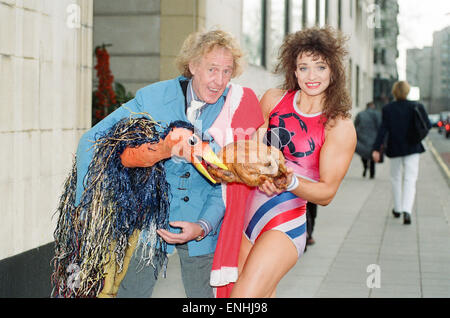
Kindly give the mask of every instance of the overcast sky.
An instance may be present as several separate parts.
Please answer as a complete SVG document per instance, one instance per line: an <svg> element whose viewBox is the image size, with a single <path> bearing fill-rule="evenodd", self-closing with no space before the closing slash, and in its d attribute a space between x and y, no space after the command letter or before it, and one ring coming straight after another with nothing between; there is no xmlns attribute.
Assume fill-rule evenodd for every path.
<svg viewBox="0 0 450 318"><path fill-rule="evenodd" d="M406 49L411 48L421 48L432 45L432 36L434 31L440 30L450 25L450 0L398 0L400 13L399 11L398 21L400 29L400 33L398 37L398 41L399 57L397 61L400 81L406 79Z"/></svg>

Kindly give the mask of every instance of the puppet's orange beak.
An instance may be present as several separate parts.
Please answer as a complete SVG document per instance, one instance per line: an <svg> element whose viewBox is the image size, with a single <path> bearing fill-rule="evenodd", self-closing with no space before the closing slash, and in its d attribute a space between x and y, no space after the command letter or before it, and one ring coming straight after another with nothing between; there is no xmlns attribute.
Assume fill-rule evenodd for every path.
<svg viewBox="0 0 450 318"><path fill-rule="evenodd" d="M201 154L193 154L193 158L192 163L198 171L214 184L218 182L208 173L207 168L208 165L214 167L219 168L224 170L228 170L227 166L221 161L206 142L202 142L202 150Z"/></svg>
<svg viewBox="0 0 450 318"><path fill-rule="evenodd" d="M202 141L200 137L188 129L180 128L174 128L164 140L167 149L170 149L172 155L184 158L192 163L198 171L214 184L217 183L208 172L206 166L217 167L227 171L228 169L212 150L208 142Z"/></svg>

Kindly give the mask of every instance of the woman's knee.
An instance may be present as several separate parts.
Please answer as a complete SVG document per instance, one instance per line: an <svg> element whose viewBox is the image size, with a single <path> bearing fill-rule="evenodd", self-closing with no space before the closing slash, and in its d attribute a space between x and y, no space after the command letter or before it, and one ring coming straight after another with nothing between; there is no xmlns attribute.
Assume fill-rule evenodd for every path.
<svg viewBox="0 0 450 318"><path fill-rule="evenodd" d="M251 249L246 260L245 264L235 285L232 292L231 297L274 297L277 285L282 278L295 264L298 257L296 247L288 237L283 233L279 231L267 231L257 240Z"/></svg>

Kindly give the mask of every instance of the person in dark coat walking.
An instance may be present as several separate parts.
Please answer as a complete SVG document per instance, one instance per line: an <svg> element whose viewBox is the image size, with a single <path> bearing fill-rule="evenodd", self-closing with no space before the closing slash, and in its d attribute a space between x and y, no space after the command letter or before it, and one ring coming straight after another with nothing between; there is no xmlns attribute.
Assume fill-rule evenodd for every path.
<svg viewBox="0 0 450 318"><path fill-rule="evenodd" d="M375 109L375 105L372 101L366 104L366 110L359 112L356 117L354 123L356 129L357 135L357 140L356 153L361 157L364 169L363 172L363 177L367 176L366 175L367 169L368 167L370 172L370 177L372 180L375 176L375 162L372 157L372 151L373 145L376 139L378 130L381 125L381 116L380 112Z"/></svg>
<svg viewBox="0 0 450 318"><path fill-rule="evenodd" d="M387 141L386 156L390 158L390 173L394 199L394 208L392 212L397 219L403 212L403 224L411 224L411 213L414 202L419 166L419 157L425 150L421 142L413 142L408 137L414 113L414 106L418 105L420 111L428 127L432 127L427 114L422 104L407 100L410 89L408 82L404 81L398 81L393 86L392 91L395 101L384 106L382 110L382 124L379 130L373 149L373 159L378 163L380 155L379 150L387 133Z"/></svg>

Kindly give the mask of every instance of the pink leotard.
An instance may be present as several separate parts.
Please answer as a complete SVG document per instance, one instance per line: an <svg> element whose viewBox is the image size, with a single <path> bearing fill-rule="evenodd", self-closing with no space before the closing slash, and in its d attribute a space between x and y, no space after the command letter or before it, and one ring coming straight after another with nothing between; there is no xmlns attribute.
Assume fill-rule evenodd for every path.
<svg viewBox="0 0 450 318"><path fill-rule="evenodd" d="M282 151L286 159L286 165L292 168L296 176L317 182L319 178L319 164L320 150L324 142L324 123L321 113L313 114L304 114L296 107L296 100L300 91L287 91L270 114L269 125L264 142L276 147ZM284 232L292 241L297 249L299 258L303 253L306 241L306 200L296 196L290 192L286 191L278 195L270 197L256 188L251 193L247 202L244 228L244 234L253 244L261 234L269 230L278 230Z"/></svg>

